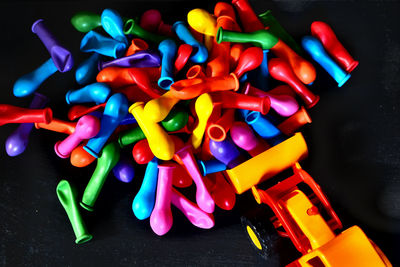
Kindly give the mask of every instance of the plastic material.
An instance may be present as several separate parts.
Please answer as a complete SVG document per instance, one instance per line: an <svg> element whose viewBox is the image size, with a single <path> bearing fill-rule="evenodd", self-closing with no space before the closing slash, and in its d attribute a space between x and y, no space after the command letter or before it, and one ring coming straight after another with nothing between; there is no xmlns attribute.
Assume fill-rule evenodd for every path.
<svg viewBox="0 0 400 267"><path fill-rule="evenodd" d="M316 105L319 100L319 96L312 93L296 76L287 62L282 59L274 58L269 61L268 65L270 73L273 78L284 82L290 85L293 89L301 98L305 103L307 108L311 108Z"/></svg>
<svg viewBox="0 0 400 267"><path fill-rule="evenodd" d="M79 65L76 70L75 75L76 80L78 84L83 85L88 84L95 80L96 76L98 72L97 68L99 59L100 59L100 55L96 53L93 53L93 54Z"/></svg>
<svg viewBox="0 0 400 267"><path fill-rule="evenodd" d="M115 177L120 181L126 183L130 183L133 179L135 175L135 171L131 161L124 157L120 157L120 159L117 164L116 164L112 170Z"/></svg>
<svg viewBox="0 0 400 267"><path fill-rule="evenodd" d="M85 209L89 211L93 211L94 205L100 193L106 179L109 173L112 169L118 163L120 156L120 148L117 142L113 142L106 145L103 149L99 158L98 158L96 167L93 174L88 183L84 191L80 205Z"/></svg>
<svg viewBox="0 0 400 267"><path fill-rule="evenodd" d="M194 49L195 53L190 57L190 60L195 63L203 63L207 60L208 56L208 52L206 47L195 39L190 32L183 21L178 21L173 24L173 29L177 35L179 39L183 41L185 43L191 45Z"/></svg>
<svg viewBox="0 0 400 267"><path fill-rule="evenodd" d="M98 33L93 31L89 31L81 40L80 49L83 52L95 52L102 55L111 57L118 58L124 55L127 45L124 43L119 42L115 40L104 36Z"/></svg>
<svg viewBox="0 0 400 267"><path fill-rule="evenodd" d="M324 47L327 52L340 64L340 66L344 68L346 72L350 73L358 66L359 62L353 59L353 58L338 40L333 30L326 22L316 21L311 24L311 31L312 35L320 40Z"/></svg>
<svg viewBox="0 0 400 267"><path fill-rule="evenodd" d="M173 218L171 208L172 177L173 171L175 167L174 165L165 163L158 166L159 171L158 176L156 200L153 210L150 217L150 225L152 229L156 234L160 236L165 234L171 229L173 222Z"/></svg>
<svg viewBox="0 0 400 267"><path fill-rule="evenodd" d="M156 123L149 120L144 113L143 102L137 102L129 107L129 111L136 119L140 128L141 128L149 143L151 150L156 157L162 160L171 160L175 152L174 144L169 135L165 132L161 126Z"/></svg>
<svg viewBox="0 0 400 267"><path fill-rule="evenodd" d="M125 56L129 56L141 51L146 50L149 48L149 45L143 40L139 38L134 38L131 40L131 44L128 48L125 54Z"/></svg>
<svg viewBox="0 0 400 267"><path fill-rule="evenodd" d="M52 75L58 70L51 58L44 63L36 69L30 73L26 74L22 76L14 83L13 90L13 94L17 97L25 97L35 92L44 81Z"/></svg>
<svg viewBox="0 0 400 267"><path fill-rule="evenodd" d="M165 40L164 40L159 44L158 49L160 53L162 58L161 71L161 76L158 80L158 86L164 89L167 91L174 82L173 74L174 70L174 59L177 52L177 47L175 43L172 39L167 39Z"/></svg>
<svg viewBox="0 0 400 267"><path fill-rule="evenodd" d="M144 29L133 19L130 19L125 22L124 29L124 34L129 35L127 34L131 34L139 37L140 38L150 42L159 43L168 37L152 33Z"/></svg>
<svg viewBox="0 0 400 267"><path fill-rule="evenodd" d="M352 76L343 70L342 70L340 66L336 64L326 52L321 43L315 37L309 36L305 36L302 40L302 45L305 50L309 53L311 57L323 67L331 76L338 83L338 87L340 87Z"/></svg>
<svg viewBox="0 0 400 267"><path fill-rule="evenodd" d="M110 88L107 84L103 83L94 83L83 87L83 88L72 91L71 90L67 92L66 97L66 102L69 104L86 103L95 102L97 105L106 102L111 93L111 89Z"/></svg>
<svg viewBox="0 0 400 267"><path fill-rule="evenodd" d="M171 37L174 37L174 34L172 30L172 26L164 23L162 20L161 15L159 11L155 9L151 9L146 11L142 14L140 21L140 26L144 29L148 31L153 32Z"/></svg>
<svg viewBox="0 0 400 267"><path fill-rule="evenodd" d="M308 152L306 143L301 133L296 133L294 136L254 157L246 161L234 168L226 171L226 178L229 179L230 183L234 188L237 194L241 194L246 191L290 167L297 162L305 158Z"/></svg>
<svg viewBox="0 0 400 267"><path fill-rule="evenodd" d="M124 24L122 19L118 12L112 9L104 9L101 15L101 23L103 27L104 30L112 37L119 42L123 43L127 45L128 45L128 41L124 34L123 29Z"/></svg>
<svg viewBox="0 0 400 267"><path fill-rule="evenodd" d="M266 139L268 143L274 146L285 140L285 139L281 131L268 120L268 119L261 115L261 113L252 111L254 112L252 112L248 113L245 119L245 120L262 138Z"/></svg>
<svg viewBox="0 0 400 267"><path fill-rule="evenodd" d="M64 47L60 45L58 41L50 31L49 31L44 22L42 18L33 23L32 28L32 32L38 35L40 39L46 47L52 59L54 64L60 72L66 72L72 69L74 62L72 57L71 52Z"/></svg>
<svg viewBox="0 0 400 267"><path fill-rule="evenodd" d="M210 140L209 144L210 150L213 156L220 161L224 163L227 167L229 169L233 168L238 165L243 161L243 158L233 142L228 138L227 138L223 141L219 142L212 140Z"/></svg>
<svg viewBox="0 0 400 267"><path fill-rule="evenodd" d="M57 155L62 158L68 158L75 147L79 145L83 140L89 139L97 135L100 129L100 121L96 117L89 115L85 115L79 119L76 125L75 130L72 134L62 141L58 141L55 145L54 148Z"/></svg>
<svg viewBox="0 0 400 267"><path fill-rule="evenodd" d="M232 0L232 3L235 7L237 11L240 18L240 20L244 29L244 31L249 32L253 32L255 31L264 29L264 27L257 16L254 12L249 3L248 0Z"/></svg>
<svg viewBox="0 0 400 267"><path fill-rule="evenodd" d="M71 18L71 23L75 28L77 30L81 32L86 33L96 28L101 26L101 19L100 15L90 12L86 11L82 11L77 13Z"/></svg>
<svg viewBox="0 0 400 267"><path fill-rule="evenodd" d="M158 178L158 165L157 158L153 158L147 165L142 184L132 203L132 209L135 215L139 220L143 220L149 218L153 210L154 205L156 196L156 189Z"/></svg>
<svg viewBox="0 0 400 267"><path fill-rule="evenodd" d="M242 122L235 122L232 126L230 130L230 135L234 143L239 147L245 150L253 157L254 157L268 149L269 145L264 142L257 137L252 130L246 123Z"/></svg>
<svg viewBox="0 0 400 267"><path fill-rule="evenodd" d="M205 93L217 91L222 91L233 90L237 91L239 88L239 81L237 77L233 72L229 76L215 77L210 77L189 79L183 80L178 81L171 85L170 90L172 95L177 98L182 99L191 99Z"/></svg>
<svg viewBox="0 0 400 267"><path fill-rule="evenodd" d="M265 92L250 85L250 83L248 83L244 86L243 91L243 93L252 96L263 97L267 96L270 100L271 105L271 108L275 110L275 112L284 117L288 117L294 114L299 108L299 106L295 98L291 96L287 95L276 95L269 93Z"/></svg>
<svg viewBox="0 0 400 267"><path fill-rule="evenodd" d="M118 93L113 95L109 98L105 107L101 121L101 127L99 132L96 137L90 139L84 149L93 156L97 158L100 152L104 145L107 141L110 136L119 124L122 119L127 115L128 111L128 102L126 98L123 94Z"/></svg>
<svg viewBox="0 0 400 267"><path fill-rule="evenodd" d="M17 129L6 139L5 144L5 150L8 155L13 157L22 154L25 150L28 144L29 140L29 136L34 125L33 123L24 123L19 125ZM34 95L29 107L31 109L41 109L47 104L49 99L45 96L38 93L34 93Z"/></svg>
<svg viewBox="0 0 400 267"><path fill-rule="evenodd" d="M91 240L93 236L87 232L86 226L80 213L77 198L77 190L69 182L65 180L61 180L58 184L56 190L57 195L59 200L67 214L72 226L74 232L76 237L75 244L82 244Z"/></svg>
<svg viewBox="0 0 400 267"><path fill-rule="evenodd" d="M52 119L53 114L51 108L37 109L21 108L16 106L5 104L0 104L0 126L10 123L49 123Z"/></svg>
<svg viewBox="0 0 400 267"><path fill-rule="evenodd" d="M181 149L175 153L175 156L184 164L186 169L192 178L196 185L196 201L199 207L204 211L211 214L214 210L215 204L203 182L201 174L198 166L191 150L191 145L185 146Z"/></svg>

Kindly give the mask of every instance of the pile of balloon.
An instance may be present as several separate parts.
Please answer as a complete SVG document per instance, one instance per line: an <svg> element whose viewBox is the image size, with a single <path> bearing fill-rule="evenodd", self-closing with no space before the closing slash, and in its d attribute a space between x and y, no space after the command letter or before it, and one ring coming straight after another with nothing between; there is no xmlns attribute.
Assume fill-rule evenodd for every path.
<svg viewBox="0 0 400 267"><path fill-rule="evenodd" d="M72 26L84 34L79 49L89 56L74 69L78 89L66 92L65 100L71 106L68 112L68 121L54 118L47 97L37 92L43 82L56 72L67 72L73 70L74 62L71 52L60 43L42 19L36 21L31 28L48 50L50 58L36 69L18 79L14 84L13 92L16 97L33 97L29 109L0 103L0 124L19 123L18 128L10 135L5 144L8 155L17 156L25 151L32 128L43 129L64 134L65 138L54 144L55 153L61 158L69 159L73 166L81 168L95 162L96 167L83 192L79 192L66 179L59 182L56 193L70 220L78 244L89 241L92 237L88 232L82 217L83 210L92 211L110 172L123 183L130 183L135 176L134 165L147 164L141 187L133 199L132 208L134 215L140 220L149 219L152 230L158 235L164 235L174 226L171 204L181 211L194 226L205 229L213 228L215 205L224 210L230 210L235 206L236 193L224 172L286 140L311 120L307 110L315 106L320 98L309 89L316 78L316 70L310 60L316 61L341 86L350 78L350 73L358 64L340 43L331 27L324 22L316 21L311 24L311 35L303 38L299 46L269 11L257 16L246 0L233 0L231 4L223 2L216 3L213 14L201 9L193 9L187 15L187 22L178 21L170 25L164 23L158 10L148 10L135 20L124 17L114 10L106 9L100 14L80 11L71 18ZM179 189L191 186L193 181L196 188L194 201L183 195ZM132 149L133 159L122 156L121 150ZM269 88L272 78L283 83L275 88Z"/></svg>

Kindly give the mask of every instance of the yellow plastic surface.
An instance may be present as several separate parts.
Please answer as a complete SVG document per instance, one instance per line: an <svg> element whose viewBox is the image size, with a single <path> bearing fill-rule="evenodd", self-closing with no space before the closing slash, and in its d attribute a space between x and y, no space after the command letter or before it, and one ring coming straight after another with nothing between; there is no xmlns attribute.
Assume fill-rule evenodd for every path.
<svg viewBox="0 0 400 267"><path fill-rule="evenodd" d="M363 231L358 226L354 226L344 231L329 242L323 246L301 257L297 262L302 266L312 266L312 262L319 261L323 263L323 266L330 267L343 267L347 266L352 267L369 267L392 266L386 257L382 252L378 252Z"/></svg>
<svg viewBox="0 0 400 267"><path fill-rule="evenodd" d="M159 122L165 119L168 115L171 110L174 106L174 105L178 103L180 99L173 97L170 91L168 91L159 97L148 101L144 107L144 114L148 120L155 122Z"/></svg>
<svg viewBox="0 0 400 267"><path fill-rule="evenodd" d="M160 125L150 120L146 117L144 113L144 102L136 102L129 107L129 111L135 118L139 126L142 130L148 141L150 149L156 157L162 160L171 160L175 152L175 146L173 141L167 133L163 129Z"/></svg>
<svg viewBox="0 0 400 267"><path fill-rule="evenodd" d="M279 144L274 146L262 153L248 160L232 169L226 171L226 176L230 181L234 188L237 194L241 194L256 185L292 166L292 165L306 157L308 151L306 143L302 134L297 132L296 134Z"/></svg>
<svg viewBox="0 0 400 267"><path fill-rule="evenodd" d="M202 141L205 131L207 123L208 120L212 113L213 109L213 103L210 95L206 93L201 95L196 99L195 106L195 110L199 121L196 127L193 131L192 133L191 140L193 146L196 150L201 145Z"/></svg>
<svg viewBox="0 0 400 267"><path fill-rule="evenodd" d="M319 213L310 215L306 212L313 207L313 205L308 198L302 191L298 190L294 190L288 194L281 200L281 204L284 205L291 216L307 238L309 239L312 249L315 249L325 244L336 237L326 222Z"/></svg>

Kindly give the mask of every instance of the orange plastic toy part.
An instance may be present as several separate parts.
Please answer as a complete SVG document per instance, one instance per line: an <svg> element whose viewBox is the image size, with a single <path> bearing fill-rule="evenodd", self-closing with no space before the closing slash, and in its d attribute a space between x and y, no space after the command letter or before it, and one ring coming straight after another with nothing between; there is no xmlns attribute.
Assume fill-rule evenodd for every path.
<svg viewBox="0 0 400 267"><path fill-rule="evenodd" d="M167 92L160 96L160 97L153 99L146 103L145 107L144 108L144 112L149 120L150 120L154 122L159 122L163 120L167 117L171 110L171 109L181 100L175 97L174 97L170 91L167 91Z"/></svg>
<svg viewBox="0 0 400 267"><path fill-rule="evenodd" d="M200 78L181 80L171 85L170 90L173 96L177 98L186 100L194 98L202 94L217 91L231 90L235 90L235 91L239 89L239 80L235 74L231 73L231 74L227 76L217 77L212 77Z"/></svg>
<svg viewBox="0 0 400 267"><path fill-rule="evenodd" d="M75 130L76 124L78 123L74 122L70 122L61 120L54 118L53 118L51 122L47 124L43 123L35 123L35 128L40 129L46 129L52 131L68 134L68 135L72 134Z"/></svg>
<svg viewBox="0 0 400 267"><path fill-rule="evenodd" d="M302 169L300 165L296 162L292 167L294 174L270 188L264 191L254 187L252 191L258 203L264 203L270 206L277 218L273 222L275 228L283 227L284 231L278 231L280 235L289 237L299 252L305 254L325 244L334 238L333 230L342 229L342 224L325 195L309 174ZM309 198L301 191L296 187L303 182L311 188L316 197L311 204ZM315 205L320 203L325 210L327 215L327 221L321 217L319 209Z"/></svg>
<svg viewBox="0 0 400 267"><path fill-rule="evenodd" d="M306 84L310 84L315 80L316 76L316 70L312 64L301 57L295 52L286 44L280 40L270 50L278 57L288 62L292 69L295 74L302 83Z"/></svg>
<svg viewBox="0 0 400 267"><path fill-rule="evenodd" d="M81 105L75 105L70 108L68 112L68 119L72 121L83 116L100 109L104 109L106 103L104 103L91 107L89 107Z"/></svg>
<svg viewBox="0 0 400 267"><path fill-rule="evenodd" d="M305 109L304 107L300 107L300 109L294 114L278 125L277 127L280 131L286 135L290 136L300 128L306 124L312 122L312 121L308 113Z"/></svg>
<svg viewBox="0 0 400 267"><path fill-rule="evenodd" d="M303 159L307 156L308 151L306 143L301 133L296 133L295 135L280 143L274 146L262 153L248 160L232 169L226 170L226 177L234 188L237 194L241 194L246 191L290 167L297 162Z"/></svg>
<svg viewBox="0 0 400 267"><path fill-rule="evenodd" d="M70 161L73 166L78 167L85 167L92 163L96 158L91 155L85 150L83 148L84 145L86 145L86 141L85 143L80 145L73 150L70 157Z"/></svg>
<svg viewBox="0 0 400 267"><path fill-rule="evenodd" d="M366 267L379 267L392 266L392 265L383 253L365 234L358 226L353 226L341 233L329 242L322 246L301 257L301 258L288 265L289 267L306 266L323 266L332 267L339 266Z"/></svg>
<svg viewBox="0 0 400 267"><path fill-rule="evenodd" d="M175 148L173 140L169 136L160 125L148 119L144 112L144 102L137 102L129 107L129 111L135 118L139 126L142 130L147 139L152 152L158 158L162 160L171 160L175 152Z"/></svg>
<svg viewBox="0 0 400 267"><path fill-rule="evenodd" d="M127 50L125 54L125 56L129 56L135 54L136 52L145 50L149 48L148 44L143 40L138 38L134 38L133 40L132 38L131 44Z"/></svg>

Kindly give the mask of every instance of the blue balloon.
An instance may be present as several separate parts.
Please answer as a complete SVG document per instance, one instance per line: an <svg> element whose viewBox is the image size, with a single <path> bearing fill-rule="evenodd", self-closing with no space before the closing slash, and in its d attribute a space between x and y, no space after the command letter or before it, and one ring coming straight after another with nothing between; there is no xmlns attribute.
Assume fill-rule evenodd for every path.
<svg viewBox="0 0 400 267"><path fill-rule="evenodd" d="M206 47L195 39L190 32L183 21L178 21L173 24L173 29L177 35L179 39L183 41L185 43L190 45L194 48L193 55L189 58L192 62L197 63L203 63L207 60L208 56L208 52Z"/></svg>
<svg viewBox="0 0 400 267"><path fill-rule="evenodd" d="M95 52L102 55L111 57L118 58L124 55L127 46L126 44L104 36L98 33L93 31L89 31L81 40L80 49L83 52Z"/></svg>
<svg viewBox="0 0 400 267"><path fill-rule="evenodd" d="M310 36L305 36L302 40L302 45L305 50L309 53L311 57L325 69L335 80L338 84L338 87L340 87L352 76L343 70L342 70L340 66L328 55L320 41L314 37Z"/></svg>
<svg viewBox="0 0 400 267"><path fill-rule="evenodd" d="M22 76L14 83L13 92L16 97L25 97L34 93L45 80L52 75L58 70L53 61L51 57L43 64L35 70L30 73L26 74Z"/></svg>
<svg viewBox="0 0 400 267"><path fill-rule="evenodd" d="M227 166L225 164L218 160L208 160L206 161L200 160L197 161L200 171L201 171L203 176L205 176L209 174L218 172L226 170Z"/></svg>
<svg viewBox="0 0 400 267"><path fill-rule="evenodd" d="M101 22L102 26L107 33L116 40L127 45L128 45L128 41L123 31L123 28L124 24L122 19L118 12L112 9L106 9L102 12L101 17Z"/></svg>
<svg viewBox="0 0 400 267"><path fill-rule="evenodd" d="M134 177L135 173L134 167L133 166L130 161L123 157L121 157L118 163L114 166L113 170L112 170L115 177L122 182L128 183L131 182Z"/></svg>
<svg viewBox="0 0 400 267"><path fill-rule="evenodd" d="M94 157L98 158L101 151L103 147L120 122L128 113L128 101L125 96L121 93L116 93L109 98L105 107L101 121L100 131L94 138L90 139L84 147L84 149Z"/></svg>
<svg viewBox="0 0 400 267"><path fill-rule="evenodd" d="M98 72L98 63L100 59L100 55L96 53L93 53L90 57L81 63L77 68L75 73L75 77L78 84L82 85L87 84L95 80L96 76Z"/></svg>
<svg viewBox="0 0 400 267"><path fill-rule="evenodd" d="M159 79L158 80L158 86L164 89L169 90L170 86L174 83L173 74L174 66L174 62L175 56L177 52L177 47L175 43L172 39L165 39L159 44L158 49L160 52L162 57L161 68L161 75Z"/></svg>
<svg viewBox="0 0 400 267"><path fill-rule="evenodd" d="M274 146L280 143L285 140L285 138L280 130L259 112L253 111L252 111L247 114L245 120L257 133L259 135L263 138L266 139L269 144Z"/></svg>
<svg viewBox="0 0 400 267"><path fill-rule="evenodd" d="M100 104L105 102L107 100L111 93L111 89L110 88L107 84L103 83L94 83L89 85L88 85L80 89L72 91L68 91L66 95L66 102L69 104L86 103L95 102L96 104Z"/></svg>
<svg viewBox="0 0 400 267"><path fill-rule="evenodd" d="M132 204L132 210L135 215L139 220L143 220L149 218L153 210L155 202L157 182L158 182L158 161L156 157L147 164L145 173L141 187L135 197Z"/></svg>

